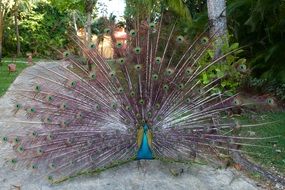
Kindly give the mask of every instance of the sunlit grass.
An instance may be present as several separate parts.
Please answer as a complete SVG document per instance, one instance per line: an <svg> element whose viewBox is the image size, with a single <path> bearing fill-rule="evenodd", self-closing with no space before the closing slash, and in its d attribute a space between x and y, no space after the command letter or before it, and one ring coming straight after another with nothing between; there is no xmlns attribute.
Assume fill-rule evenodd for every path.
<svg viewBox="0 0 285 190"><path fill-rule="evenodd" d="M26 62L26 58L16 58L14 63L11 58L5 58L7 59L3 59L1 64L0 67L0 97L5 94L5 93L16 78L22 71L24 69L28 66ZM10 64L12 63L16 64L16 72L13 72L9 73L8 68L8 64Z"/></svg>

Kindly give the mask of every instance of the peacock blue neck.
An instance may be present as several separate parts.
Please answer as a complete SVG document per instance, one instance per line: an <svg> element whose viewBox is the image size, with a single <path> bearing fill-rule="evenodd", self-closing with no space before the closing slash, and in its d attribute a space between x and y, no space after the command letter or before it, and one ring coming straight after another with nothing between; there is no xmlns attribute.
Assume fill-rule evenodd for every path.
<svg viewBox="0 0 285 190"><path fill-rule="evenodd" d="M148 139L148 137L147 133L149 129L148 130L148 125L146 124L144 124L144 131L141 145L137 154L137 158L138 160L145 159L153 159L153 157L151 149L149 146Z"/></svg>

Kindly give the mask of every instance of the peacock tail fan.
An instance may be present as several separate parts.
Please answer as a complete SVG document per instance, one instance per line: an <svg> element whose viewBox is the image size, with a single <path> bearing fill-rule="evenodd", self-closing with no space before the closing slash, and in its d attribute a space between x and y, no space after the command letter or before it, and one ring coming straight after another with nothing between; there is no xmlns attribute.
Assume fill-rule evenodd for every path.
<svg viewBox="0 0 285 190"><path fill-rule="evenodd" d="M218 37L209 35L207 30L192 39L180 33L175 23L170 23L164 27L162 18L148 21L135 21L132 28L127 33L127 38L118 42L114 36L115 27L111 25L104 30L106 36L110 36L114 52L113 59L104 58L97 43L86 46L80 39L74 37L73 40L82 51L86 62L92 66L87 67L69 51L63 53L64 60L70 64L47 66L39 64L36 72L29 73L33 82L28 89L19 88L14 90L16 96L14 114L26 113L27 121L19 121L24 127L14 130L7 130L7 135L2 137L1 142L11 142L13 149L13 153L7 153L8 160L7 164L14 168L29 167L37 176L44 177L53 183L83 174L90 174L137 159L156 159L170 161L188 162L199 160L214 162L214 157L225 155L232 151L243 152L239 146L259 146L254 144L255 138L242 137L237 135L240 128L254 125L243 125L227 116L227 111L257 102L252 100L243 100L238 94L228 95L228 91L220 87L227 74L213 73L211 78L206 81L203 75L214 67L223 63L225 59L240 50L239 48L227 52L215 58L208 54L213 51L213 43ZM232 68L240 78L246 70L244 63L237 66L233 64ZM267 104L274 105L274 99L268 99Z"/></svg>

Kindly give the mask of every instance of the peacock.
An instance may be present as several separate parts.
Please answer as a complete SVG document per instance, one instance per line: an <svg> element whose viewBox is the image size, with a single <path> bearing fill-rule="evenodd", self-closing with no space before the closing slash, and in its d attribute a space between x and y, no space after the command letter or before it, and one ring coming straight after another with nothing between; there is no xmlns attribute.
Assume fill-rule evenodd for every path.
<svg viewBox="0 0 285 190"><path fill-rule="evenodd" d="M254 141L263 138L240 136L238 132L241 128L252 127L256 125L243 124L229 116L228 112L252 104L237 94L230 94L227 89L219 88L223 80L229 76L225 74L214 73L212 77L205 82L203 75L215 66L223 64L226 58L241 50L237 48L215 57L205 58L206 52L214 49L213 44L218 36L209 34L207 29L192 39L184 35L179 34L179 28L176 23L169 22L167 26L163 25L163 15L159 18L149 19L143 21L135 20L127 32L127 39L123 41L117 41L114 37L115 26L110 25L104 31L105 35L111 37L114 54L112 59L104 58L97 43L88 45L76 37L72 38L73 42L82 52L84 59L79 58L73 50L66 51L61 53L66 64L50 66L38 65L39 69L35 72L28 73L34 82L27 88L19 87L13 90L15 94L13 114L26 114L27 121L19 121L23 127L15 129L7 128L1 138L2 144L11 144L11 151L5 152L8 166L16 169L23 168L29 168L35 176L46 179L52 183L57 183L84 174L91 174L135 160L156 160L187 163L198 161L213 163L217 157L233 152L246 153L240 146L255 146ZM240 77L248 71L244 61L239 61L231 67ZM275 103L274 99L268 98L261 103L272 107ZM201 64L201 60L206 60L206 64Z"/></svg>

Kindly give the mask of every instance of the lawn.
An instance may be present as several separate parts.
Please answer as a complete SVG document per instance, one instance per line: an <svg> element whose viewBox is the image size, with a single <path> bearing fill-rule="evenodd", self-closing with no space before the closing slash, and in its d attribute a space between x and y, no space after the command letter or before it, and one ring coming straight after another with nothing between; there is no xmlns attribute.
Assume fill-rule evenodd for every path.
<svg viewBox="0 0 285 190"><path fill-rule="evenodd" d="M22 71L24 69L28 66L27 63L26 58L18 58L13 61L12 58L6 58L2 59L2 65L0 65L0 97L5 94L5 93L11 84ZM17 68L16 72L9 73L8 70L8 64L10 64L11 63L15 63ZM39 59L34 60L35 61Z"/></svg>
<svg viewBox="0 0 285 190"><path fill-rule="evenodd" d="M254 144L263 146L265 147L244 146L242 149L250 153L249 157L253 161L258 163L264 167L271 170L275 170L281 173L285 174L285 112L268 112L264 113L258 113L254 120L247 117L241 118L241 123L247 123L256 124L261 123L274 122L263 126L257 126L253 127L245 128L241 131L241 136L262 137L267 137L280 136L275 138L269 139L256 140L246 141Z"/></svg>

